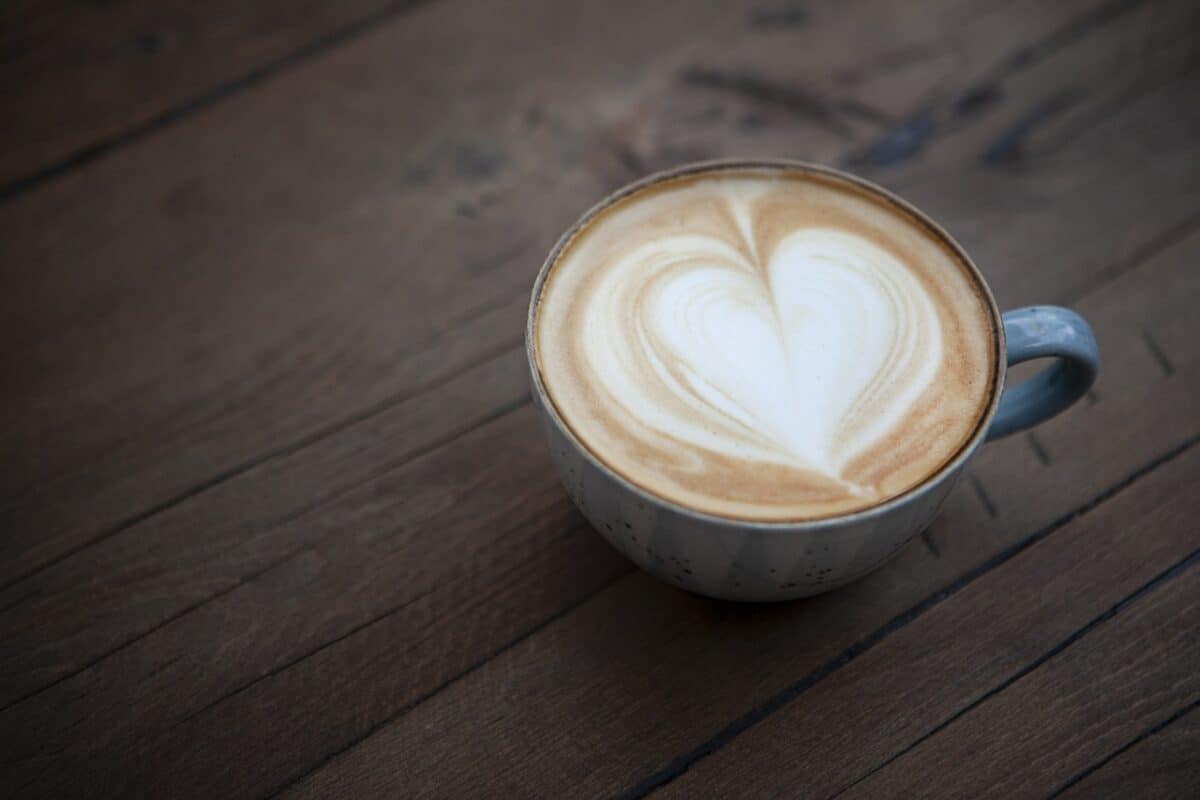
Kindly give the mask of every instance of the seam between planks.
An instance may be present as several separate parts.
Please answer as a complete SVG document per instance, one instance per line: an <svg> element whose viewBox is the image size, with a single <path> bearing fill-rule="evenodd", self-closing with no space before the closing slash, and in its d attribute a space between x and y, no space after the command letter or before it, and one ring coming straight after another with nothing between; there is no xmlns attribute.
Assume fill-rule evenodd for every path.
<svg viewBox="0 0 1200 800"><path fill-rule="evenodd" d="M179 719L172 727L178 727L252 688L256 685L272 678L284 672L344 640L348 639L358 633L388 619L413 604L431 595L442 588L443 584L437 584L402 602L380 612L347 630L295 657L286 663L270 669L228 691L196 710ZM584 531L586 526L575 525L566 528L566 530L546 543L551 544ZM497 575L495 583L502 584L502 579L521 568L522 564L518 564ZM490 600L499 589L481 599L481 603Z"/></svg>
<svg viewBox="0 0 1200 800"><path fill-rule="evenodd" d="M163 501L127 518L76 546L0 584L0 592L4 592L87 549L173 508L222 484L274 460L292 455L399 405L438 389L471 370L503 357L522 346L523 340L508 341L486 351L460 368L442 378L411 390L384 399L369 407L316 430L289 443L246 460L186 489ZM453 439L440 442L446 444Z"/></svg>
<svg viewBox="0 0 1200 800"><path fill-rule="evenodd" d="M586 594L573 603L557 612L515 639L478 659L461 672L447 679L370 727L366 732L317 760L312 767L283 782L265 794L264 798L274 798L318 771L335 759L355 747L415 708L457 682L466 678L489 662L518 646L576 609L583 606L612 586L634 573L635 569L631 566Z"/></svg>
<svg viewBox="0 0 1200 800"><path fill-rule="evenodd" d="M1072 294L1076 297L1087 296L1108 284L1126 272L1168 250L1186 239L1200 229L1200 213L1185 218L1146 242L1138 246L1127 256L1087 279L1083 285L1076 287ZM1070 302L1071 298L1063 298L1055 302Z"/></svg>
<svg viewBox="0 0 1200 800"><path fill-rule="evenodd" d="M251 574L237 580L218 592L192 604L160 621L142 633L111 648L75 670L56 678L49 683L27 692L0 708L0 713L6 712L10 709L47 691L85 672L144 638L164 628L208 603L220 598L257 579L292 559L309 548L305 546L292 551Z"/></svg>
<svg viewBox="0 0 1200 800"><path fill-rule="evenodd" d="M1160 732L1195 710L1200 707L1200 697L1176 711L1166 719L1146 729L1126 743L1075 775L1070 778L1048 796L1047 800L1053 800L1136 745Z"/></svg>
<svg viewBox="0 0 1200 800"><path fill-rule="evenodd" d="M102 158L108 154L139 142L229 98L356 39L392 17L425 4L431 0L399 0L364 17L316 38L284 55L178 105L111 135L102 138L50 164L0 187L0 206L44 184Z"/></svg>
<svg viewBox="0 0 1200 800"><path fill-rule="evenodd" d="M232 585L189 606L147 630L132 637L76 669L55 679L46 685L30 691L1 707L0 714L90 669L115 654L133 645L164 627L270 572L311 547L307 545L294 551L287 556L250 575L238 580ZM411 454L400 462L389 465L323 499L319 502L288 516L262 530L266 532L289 523L321 507L387 473L419 459L523 407L530 402L530 397L525 395L519 400L505 404L467 427L452 433ZM337 637L336 641L346 637L370 623L366 623ZM308 654L312 655L334 642L328 642ZM387 613L401 610L403 605Z"/></svg>

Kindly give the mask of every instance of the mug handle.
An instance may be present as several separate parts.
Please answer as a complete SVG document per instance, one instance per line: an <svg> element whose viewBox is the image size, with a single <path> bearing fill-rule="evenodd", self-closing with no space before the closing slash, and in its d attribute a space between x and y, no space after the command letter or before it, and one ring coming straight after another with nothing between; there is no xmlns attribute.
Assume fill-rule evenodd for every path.
<svg viewBox="0 0 1200 800"><path fill-rule="evenodd" d="M1099 366L1099 352L1092 330L1083 318L1069 309L1055 306L1029 306L1004 313L1002 318L1007 344L1007 362L1009 366L1032 359L1054 357L1057 362L1017 385L1004 387L997 411L986 437L989 441L1029 428L1060 413L1084 395L1094 382Z"/></svg>

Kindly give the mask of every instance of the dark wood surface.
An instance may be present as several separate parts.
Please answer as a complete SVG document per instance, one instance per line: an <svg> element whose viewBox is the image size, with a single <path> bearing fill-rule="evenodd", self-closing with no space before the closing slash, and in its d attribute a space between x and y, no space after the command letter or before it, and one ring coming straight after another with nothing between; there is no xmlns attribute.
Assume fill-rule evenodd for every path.
<svg viewBox="0 0 1200 800"><path fill-rule="evenodd" d="M0 10L0 83L6 102L0 153L0 448L0 796L408 796L1195 797L1200 644L1200 314L1200 8L1189 2L752 2L364 1L351 3L15 3ZM520 339L529 284L556 235L599 196L640 174L686 160L736 154L793 156L845 166L899 192L943 222L977 259L1003 305L1068 303L1093 321L1103 354L1101 379L1087 401L1038 429L985 447L931 529L877 574L826 596L778 606L737 606L685 595L636 571L589 530L557 484L529 403Z"/></svg>

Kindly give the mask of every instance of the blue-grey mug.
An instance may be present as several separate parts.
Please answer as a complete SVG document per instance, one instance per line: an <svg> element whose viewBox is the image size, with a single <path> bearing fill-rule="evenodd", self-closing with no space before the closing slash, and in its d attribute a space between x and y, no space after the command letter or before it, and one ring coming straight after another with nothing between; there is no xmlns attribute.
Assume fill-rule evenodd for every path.
<svg viewBox="0 0 1200 800"><path fill-rule="evenodd" d="M863 179L829 168L797 161L756 159L701 162L660 172L621 188L589 210L561 237L544 262L533 287L526 328L526 350L534 399L557 471L570 497L597 532L629 559L662 580L698 594L739 601L778 601L817 594L851 582L882 565L932 522L969 460L984 442L1032 427L1064 410L1085 394L1097 375L1100 354L1088 322L1069 309L1053 306L1030 306L1001 314L981 273L958 243L931 219L899 197ZM812 171L860 187L905 210L956 251L980 285L993 321L995 364L988 404L973 435L950 461L915 487L887 501L859 512L807 521L752 522L716 516L676 504L632 484L601 461L572 432L547 393L535 353L538 301L547 276L572 234L613 203L652 184L696 172L742 168ZM1015 386L1005 386L1006 366L1042 357L1056 359L1039 373Z"/></svg>

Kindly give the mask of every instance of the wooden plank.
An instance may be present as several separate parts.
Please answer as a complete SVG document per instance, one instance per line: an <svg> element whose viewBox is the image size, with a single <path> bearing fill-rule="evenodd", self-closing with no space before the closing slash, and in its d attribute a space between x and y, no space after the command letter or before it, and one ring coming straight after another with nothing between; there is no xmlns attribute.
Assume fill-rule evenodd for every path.
<svg viewBox="0 0 1200 800"><path fill-rule="evenodd" d="M1184 713L1149 728L1125 746L1081 773L1054 795L1072 800L1141 797L1187 797L1200 785L1200 759L1195 758L1200 749L1200 711L1194 705Z"/></svg>
<svg viewBox="0 0 1200 800"><path fill-rule="evenodd" d="M286 67L344 41L413 5L412 1L359 0L336 3L215 2L198 5L177 1L150 3L9 2L0 7L0 96L5 97L6 121L0 132L0 197L149 133Z"/></svg>
<svg viewBox="0 0 1200 800"><path fill-rule="evenodd" d="M249 676L262 675L288 663L288 659L304 654L306 645L316 647L328 642L331 636L335 637L353 629L365 619L369 621L372 613L378 614L381 608L377 607L355 620L343 619L326 620L322 625L314 626L311 637L297 640L288 644L292 649L275 650L271 648L265 648L263 652L253 656L247 663L218 676L214 679L214 683L200 688L194 696L185 701L190 707L189 713L221 698L224 693L237 688ZM103 678L99 684L86 684L89 690L102 695L121 697L122 701L127 699L128 695L121 696L120 691L128 691L128 686L114 679L114 675L120 675L131 664L143 665L147 674L163 665L159 663L147 663L157 658L164 664L177 653L169 653L158 646L147 650L141 650L127 660L123 659L107 666L107 677ZM325 541L350 527L354 527L359 521L366 520L365 527L379 527L384 524L378 517L373 523L367 518L358 518L352 510L363 502L361 494L345 503L343 508L336 513L341 515L337 520L324 528L324 533L314 535L314 539L305 540L301 534L301 541ZM223 637L228 634L209 619L206 623L185 628L189 636L194 637L198 630L208 630L207 636L193 641L202 642L207 641L212 643L209 647L220 648ZM161 719L167 719L172 712L180 711L179 707L164 702L146 704L157 710L150 713L150 720L147 729L151 731L156 730L152 724L156 714ZM185 758L196 764L197 774L208 774L211 770L211 762L204 759L216 758L212 752L200 752ZM123 713L127 719L137 718L142 722L147 715L146 706L138 706L136 715L126 704L126 710L122 711L123 702L117 702L112 710L118 719ZM505 442L536 441L536 434L531 430L514 430L506 435ZM63 688L63 693L54 700L55 707L62 708L69 707L69 703L63 705L62 698L79 697L75 693L82 690L82 686L77 685ZM295 593L282 597L277 613L286 616L288 612L295 614ZM347 561L339 562L339 568L349 575L353 575L367 558L363 557L363 561ZM343 729L339 735L354 734L355 729L362 731L362 717L356 717L348 729ZM283 527L283 534L275 542L286 542L300 526ZM246 619L255 619L255 609L249 606L235 613L246 615ZM206 662L204 656L198 656L198 662L192 664L192 669L213 671L211 667L205 668L200 665ZM353 585L335 584L329 591L354 591ZM568 559L560 563L548 563L543 569L575 563ZM178 698L177 690L169 690L165 697ZM271 657L282 659L277 663L265 663ZM323 613L322 604L314 602L319 614ZM347 711L349 716L358 715L359 711ZM111 722L113 717L105 714L106 723ZM179 632L181 638L174 641L189 641ZM344 668L344 664L339 664L333 668L340 669ZM202 575L197 580L202 582L206 577ZM486 576L481 573L480 580L486 580ZM369 679L364 675L361 685ZM540 580L543 574L538 572L536 576ZM384 598L378 597L372 602L377 602ZM168 774L165 767L159 766L164 770L163 774ZM221 583L220 586L227 587L229 583ZM485 648L481 647L481 652L488 652ZM276 551L285 555L287 551ZM380 706L385 706L387 702L381 702ZM243 485L242 490L247 491L247 487ZM101 560L96 566L104 564ZM114 736L114 742L120 737ZM254 591L252 587L246 591ZM438 647L446 647L444 643ZM404 627L396 630L406 630ZM232 716L237 719L237 713ZM201 649L199 643L196 648ZM290 758L290 754L283 754Z"/></svg>
<svg viewBox="0 0 1200 800"><path fill-rule="evenodd" d="M1078 305L1102 332L1107 368L1123 379L1103 386L1101 401L1046 425L1042 438L1054 462L1043 468L1020 436L990 445L971 470L992 498L992 511L965 488L956 493L930 533L938 554L914 545L879 573L831 595L781 607L736 607L682 595L638 572L396 720L310 777L297 794L456 793L484 784L510 795L571 793L587 796L654 786L724 744L727 726L753 725L757 714L859 655L958 584L1053 533L1083 507L1099 502L1179 448L1181 440L1195 444L1200 353L1182 351L1174 374L1165 376L1136 333L1149 324L1167 341L1186 342L1200 335L1192 309L1200 296L1195 273L1182 266L1194 260L1197 238L1192 238Z"/></svg>
<svg viewBox="0 0 1200 800"><path fill-rule="evenodd" d="M1079 770L1200 697L1200 675L1194 667L1200 657L1200 602L1200 558L1193 558L1180 570L1091 632L1036 670L893 763L851 788L842 797L910 796L917 793L930 797L1041 797ZM1137 557L1137 547L1125 557Z"/></svg>

